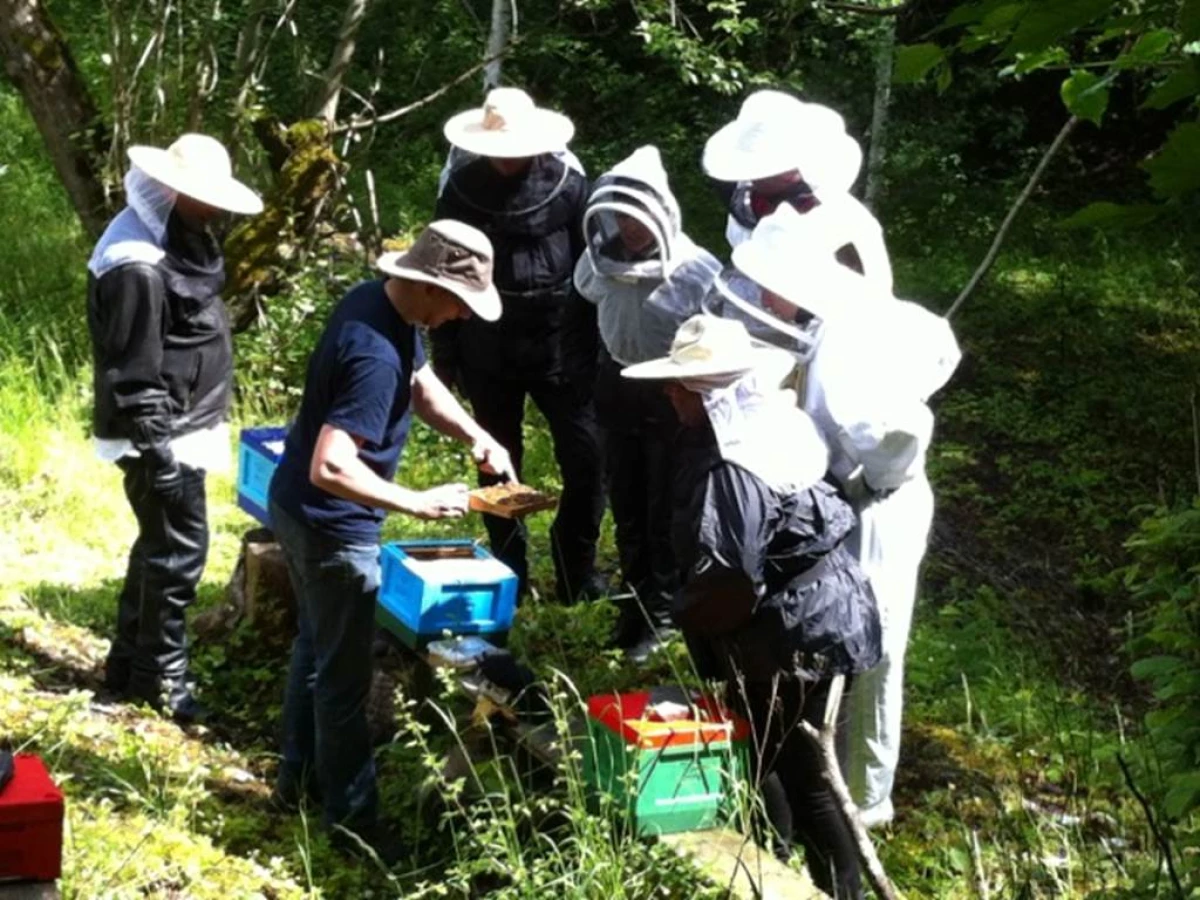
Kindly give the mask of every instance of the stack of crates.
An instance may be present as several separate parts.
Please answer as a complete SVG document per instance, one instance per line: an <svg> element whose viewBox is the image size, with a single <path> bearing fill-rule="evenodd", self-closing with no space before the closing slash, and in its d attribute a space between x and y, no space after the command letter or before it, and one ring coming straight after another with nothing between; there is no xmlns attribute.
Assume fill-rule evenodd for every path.
<svg viewBox="0 0 1200 900"><path fill-rule="evenodd" d="M52 781L42 761L35 755L16 754L13 759L13 777L0 793L0 882L12 879L40 882L52 882L59 878L61 870L64 806L62 792Z"/></svg>
<svg viewBox="0 0 1200 900"><path fill-rule="evenodd" d="M378 593L377 622L407 646L419 650L445 635L480 635L497 644L503 643L515 615L518 586L517 577L511 570L470 539L400 541L384 544L381 554L381 585Z"/></svg>
<svg viewBox="0 0 1200 900"><path fill-rule="evenodd" d="M690 718L680 721L657 721L650 717L651 692L597 695L588 699L587 735L584 748L584 776L595 801L603 794L615 801L639 835L653 835L716 828L729 811L742 770L749 729L745 720L705 698L693 702Z"/></svg>
<svg viewBox="0 0 1200 900"><path fill-rule="evenodd" d="M270 483L283 453L283 447L287 432L287 428L273 426L242 429L240 433L238 460L237 505L265 526L270 527L268 508Z"/></svg>

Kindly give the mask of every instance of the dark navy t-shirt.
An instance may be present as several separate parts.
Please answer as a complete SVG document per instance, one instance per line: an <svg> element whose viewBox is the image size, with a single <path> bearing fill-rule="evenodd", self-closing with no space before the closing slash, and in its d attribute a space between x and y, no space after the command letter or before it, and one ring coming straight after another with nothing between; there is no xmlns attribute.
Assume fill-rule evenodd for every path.
<svg viewBox="0 0 1200 900"><path fill-rule="evenodd" d="M383 479L393 480L410 425L411 376L425 364L425 353L415 327L404 321L388 299L382 280L363 282L352 289L336 307L309 361L301 408L287 436L284 453L271 484L270 496L283 510L314 529L346 543L367 544L378 542L385 511L335 496L313 485L309 477L312 456L322 425L329 424L363 440L358 458Z"/></svg>

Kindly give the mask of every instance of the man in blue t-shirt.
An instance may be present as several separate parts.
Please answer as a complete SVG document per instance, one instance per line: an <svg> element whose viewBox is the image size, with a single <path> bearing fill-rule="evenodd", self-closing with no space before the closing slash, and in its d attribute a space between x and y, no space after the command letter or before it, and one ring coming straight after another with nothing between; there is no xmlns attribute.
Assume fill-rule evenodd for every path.
<svg viewBox="0 0 1200 900"><path fill-rule="evenodd" d="M284 703L282 760L275 798L290 807L306 795L320 796L326 823L340 840L351 830L389 865L402 855L398 840L377 821L378 794L365 708L372 675L372 637L379 572L379 543L382 520L389 510L429 519L463 516L469 506L466 484L448 484L420 492L393 482L413 411L438 431L468 443L481 470L510 480L514 468L505 449L473 420L427 365L418 330L474 315L494 322L502 308L492 281L492 245L483 233L458 221L444 220L431 223L406 253L386 253L377 263L388 278L358 284L337 305L310 359L301 406L270 489L270 513L273 528L286 557L298 605L299 633L295 639Z"/></svg>

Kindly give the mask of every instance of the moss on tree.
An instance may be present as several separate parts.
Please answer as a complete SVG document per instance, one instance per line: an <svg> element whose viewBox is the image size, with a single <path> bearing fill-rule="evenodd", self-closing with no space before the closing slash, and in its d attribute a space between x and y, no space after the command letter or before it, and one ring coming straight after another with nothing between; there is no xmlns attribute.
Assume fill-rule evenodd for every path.
<svg viewBox="0 0 1200 900"><path fill-rule="evenodd" d="M244 330L253 322L259 300L278 292L282 281L281 277L298 258L299 252L322 218L330 211L344 165L334 150L325 124L317 120L304 120L285 128L275 123L267 124L264 143L277 168L277 183L266 195L264 213L246 219L226 238L225 249L230 278L227 293L235 330Z"/></svg>

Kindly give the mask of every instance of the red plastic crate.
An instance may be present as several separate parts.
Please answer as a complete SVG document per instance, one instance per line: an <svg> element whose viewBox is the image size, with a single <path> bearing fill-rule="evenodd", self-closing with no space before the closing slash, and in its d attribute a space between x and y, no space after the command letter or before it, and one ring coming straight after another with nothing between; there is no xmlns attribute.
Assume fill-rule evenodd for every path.
<svg viewBox="0 0 1200 900"><path fill-rule="evenodd" d="M651 697L650 692L633 692L622 694L593 695L587 700L588 714L591 719L601 723L629 743L645 749L694 744L709 745L745 741L749 733L749 726L746 721L710 698L698 698L692 702L698 718L684 721L670 722L656 721L647 717L647 710Z"/></svg>
<svg viewBox="0 0 1200 900"><path fill-rule="evenodd" d="M18 754L14 760L14 777L0 793L0 879L14 879L38 881L53 881L59 878L61 871L62 840L64 807L62 793L52 781L43 763L37 756Z"/></svg>

